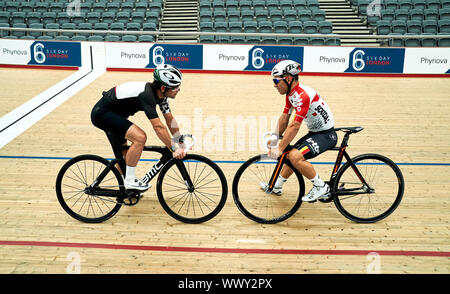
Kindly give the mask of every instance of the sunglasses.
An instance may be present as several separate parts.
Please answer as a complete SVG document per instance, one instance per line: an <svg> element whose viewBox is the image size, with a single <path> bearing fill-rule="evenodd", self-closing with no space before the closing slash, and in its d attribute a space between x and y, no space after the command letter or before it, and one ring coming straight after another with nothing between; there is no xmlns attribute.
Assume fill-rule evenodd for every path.
<svg viewBox="0 0 450 294"><path fill-rule="evenodd" d="M280 79L274 78L273 81L276 86L281 80L283 80L281 77Z"/></svg>
<svg viewBox="0 0 450 294"><path fill-rule="evenodd" d="M176 91L180 89L180 86L175 86L177 87L166 87L167 90L171 90Z"/></svg>

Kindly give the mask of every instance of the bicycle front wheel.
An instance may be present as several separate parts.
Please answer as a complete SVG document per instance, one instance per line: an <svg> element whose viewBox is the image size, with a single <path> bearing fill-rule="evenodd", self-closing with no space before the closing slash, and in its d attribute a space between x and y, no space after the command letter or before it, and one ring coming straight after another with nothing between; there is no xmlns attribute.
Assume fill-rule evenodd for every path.
<svg viewBox="0 0 450 294"><path fill-rule="evenodd" d="M372 223L383 219L390 215L399 205L404 193L404 181L402 173L396 164L385 156L374 154L363 154L352 159L355 165L354 167L348 162L343 165L339 170L337 174L333 190L339 194L334 197L335 207L346 217L354 222L365 223ZM368 185L369 186L365 186L355 172L355 166Z"/></svg>
<svg viewBox="0 0 450 294"><path fill-rule="evenodd" d="M258 155L245 162L238 170L234 178L232 189L234 201L239 210L247 217L255 222L269 224L277 223L287 219L295 213L299 208L301 204L301 198L304 194L305 188L303 177L296 169L295 173L284 183L281 196L273 193L267 194L264 189L271 177L276 166L277 161L270 158L265 155Z"/></svg>
<svg viewBox="0 0 450 294"><path fill-rule="evenodd" d="M188 154L181 162L184 166L186 173L193 185L190 189L177 164L178 160L171 160L164 166L158 178L156 190L160 202L164 210L175 219L187 223L201 223L209 220L218 214L225 204L228 191L227 182L225 176L219 166L209 159L203 156L194 154Z"/></svg>
<svg viewBox="0 0 450 294"><path fill-rule="evenodd" d="M58 201L64 210L72 217L80 221L88 223L99 223L111 218L122 206L117 202L115 197L100 196L90 192L90 187L109 163L109 161L99 156L93 155L81 155L71 159L63 165L57 176L56 185L56 192ZM111 170L101 182L96 185L99 188L108 190L113 194L119 194L123 188L123 181L121 176L116 168L112 168Z"/></svg>

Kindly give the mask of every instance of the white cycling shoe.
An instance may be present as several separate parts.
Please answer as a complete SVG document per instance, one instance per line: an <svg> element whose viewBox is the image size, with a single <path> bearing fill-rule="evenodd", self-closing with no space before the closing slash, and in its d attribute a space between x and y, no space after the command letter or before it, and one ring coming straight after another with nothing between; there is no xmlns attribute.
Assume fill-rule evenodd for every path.
<svg viewBox="0 0 450 294"><path fill-rule="evenodd" d="M325 185L321 187L317 186L313 186L312 188L306 196L302 197L302 201L307 202L311 202L315 201L319 199L325 199L329 198L330 194L330 188L327 183Z"/></svg>
<svg viewBox="0 0 450 294"><path fill-rule="evenodd" d="M282 187L278 187L274 186L272 192L273 194L280 195L282 194ZM266 191L269 185L267 184L269 183L260 182L260 186L262 190Z"/></svg>
<svg viewBox="0 0 450 294"><path fill-rule="evenodd" d="M131 180L124 180L124 185L127 190L133 190L144 191L148 190L151 186L150 184L146 184L140 180L136 178L135 178Z"/></svg>

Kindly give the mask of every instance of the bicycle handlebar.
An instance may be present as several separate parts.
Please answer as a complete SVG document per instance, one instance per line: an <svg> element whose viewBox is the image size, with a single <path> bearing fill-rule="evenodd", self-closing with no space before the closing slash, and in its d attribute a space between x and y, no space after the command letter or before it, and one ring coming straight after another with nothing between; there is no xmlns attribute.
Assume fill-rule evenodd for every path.
<svg viewBox="0 0 450 294"><path fill-rule="evenodd" d="M186 153L195 145L196 141L196 139L194 135L190 134L184 134L182 135L183 139L183 143L185 144L184 153ZM192 139L191 142L185 142L184 138L190 138Z"/></svg>
<svg viewBox="0 0 450 294"><path fill-rule="evenodd" d="M263 147L266 151L267 152L269 151L269 147L268 145L269 141L278 141L278 136L271 132L266 132L265 134L264 132L262 139L263 137ZM272 147L276 146L276 142L274 146L273 144L271 145Z"/></svg>

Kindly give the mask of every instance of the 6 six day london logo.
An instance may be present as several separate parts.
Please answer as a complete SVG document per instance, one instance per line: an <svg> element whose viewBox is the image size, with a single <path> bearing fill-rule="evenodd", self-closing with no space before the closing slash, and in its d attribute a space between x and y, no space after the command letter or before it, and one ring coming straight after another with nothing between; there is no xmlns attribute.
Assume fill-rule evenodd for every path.
<svg viewBox="0 0 450 294"><path fill-rule="evenodd" d="M405 49L401 48L397 49L393 48L386 49L370 48L356 48L350 52L349 65L345 72L352 72L375 73L403 73Z"/></svg>
<svg viewBox="0 0 450 294"><path fill-rule="evenodd" d="M55 42L34 42L30 48L31 54L31 58L28 64L39 65L66 66L81 66L81 43Z"/></svg>
<svg viewBox="0 0 450 294"><path fill-rule="evenodd" d="M245 70L254 70L271 71L274 66L279 62L287 59L296 61L302 64L303 58L303 47L299 47L263 46L254 46L249 52L249 63Z"/></svg>
<svg viewBox="0 0 450 294"><path fill-rule="evenodd" d="M159 65L167 63L177 67L181 69L202 69L203 65L203 47L200 45L186 45L164 44L154 44L149 50L149 63L145 68L154 68Z"/></svg>

